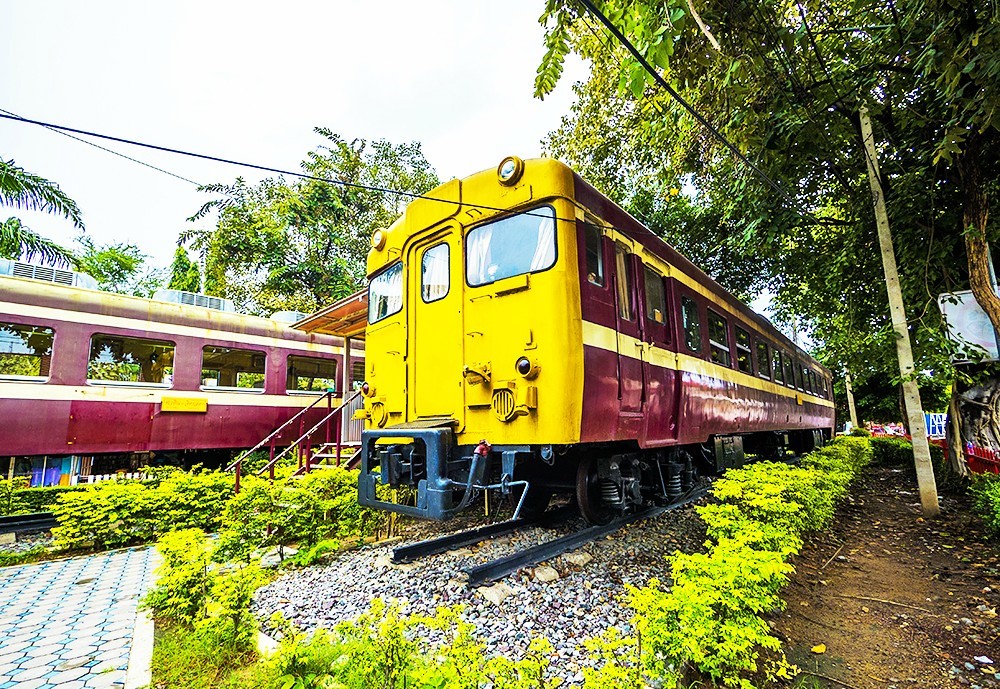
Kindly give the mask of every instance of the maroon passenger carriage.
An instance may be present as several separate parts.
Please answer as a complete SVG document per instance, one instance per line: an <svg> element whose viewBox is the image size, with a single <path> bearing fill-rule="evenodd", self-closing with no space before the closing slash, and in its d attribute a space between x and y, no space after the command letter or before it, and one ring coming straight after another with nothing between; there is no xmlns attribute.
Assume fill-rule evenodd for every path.
<svg viewBox="0 0 1000 689"><path fill-rule="evenodd" d="M0 310L0 459L3 476L31 474L33 485L77 482L85 477L161 461L222 465L238 449L250 448L330 389L344 390L345 374L360 380L363 369L363 351L352 351L349 371L344 369L344 341L340 338L302 332L281 321L219 310L223 300L186 293L167 294L189 303L145 299L72 286L88 276L0 260ZM309 428L339 403L332 398L312 407L277 440L286 445L297 437L300 425ZM48 279L6 276L3 272ZM189 305L198 302L216 307Z"/></svg>

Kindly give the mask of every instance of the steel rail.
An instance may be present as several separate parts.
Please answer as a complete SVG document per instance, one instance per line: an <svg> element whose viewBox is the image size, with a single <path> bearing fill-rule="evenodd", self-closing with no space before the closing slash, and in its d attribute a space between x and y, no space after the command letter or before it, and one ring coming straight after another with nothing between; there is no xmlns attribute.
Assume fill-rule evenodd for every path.
<svg viewBox="0 0 1000 689"><path fill-rule="evenodd" d="M527 526L542 524L550 524L567 519L576 512L575 507L565 506L532 518L522 518L504 521L399 547L393 550L392 562L397 564L411 562L422 557L437 554L506 534Z"/></svg>
<svg viewBox="0 0 1000 689"><path fill-rule="evenodd" d="M596 525L483 564L474 566L463 570L468 577L467 586L476 587L498 580L526 566L550 559L586 543L614 532L634 522L655 517L688 504L704 496L711 485L706 485L690 491L671 504L664 506L653 507L603 525Z"/></svg>
<svg viewBox="0 0 1000 689"><path fill-rule="evenodd" d="M15 515L0 517L0 534L17 533L27 531L39 531L46 530L59 525L52 512L40 512L38 513Z"/></svg>

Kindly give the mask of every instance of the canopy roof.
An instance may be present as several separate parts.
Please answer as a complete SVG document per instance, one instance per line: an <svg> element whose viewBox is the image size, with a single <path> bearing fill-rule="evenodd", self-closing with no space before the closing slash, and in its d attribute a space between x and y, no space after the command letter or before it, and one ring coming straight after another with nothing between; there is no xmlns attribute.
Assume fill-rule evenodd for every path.
<svg viewBox="0 0 1000 689"><path fill-rule="evenodd" d="M364 339L365 329L367 322L368 300L367 291L360 291L326 307L293 324L292 327L311 333L320 333L343 337L349 337L357 339Z"/></svg>

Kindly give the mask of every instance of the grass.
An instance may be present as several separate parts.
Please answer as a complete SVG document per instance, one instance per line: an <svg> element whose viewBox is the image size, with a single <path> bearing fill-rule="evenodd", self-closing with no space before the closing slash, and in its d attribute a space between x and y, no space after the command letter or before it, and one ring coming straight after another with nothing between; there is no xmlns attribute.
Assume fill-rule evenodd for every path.
<svg viewBox="0 0 1000 689"><path fill-rule="evenodd" d="M158 619L155 624L155 641L151 666L152 676L151 686L161 689L241 689L263 685L256 676L262 668L255 653L235 654L193 634L190 630Z"/></svg>

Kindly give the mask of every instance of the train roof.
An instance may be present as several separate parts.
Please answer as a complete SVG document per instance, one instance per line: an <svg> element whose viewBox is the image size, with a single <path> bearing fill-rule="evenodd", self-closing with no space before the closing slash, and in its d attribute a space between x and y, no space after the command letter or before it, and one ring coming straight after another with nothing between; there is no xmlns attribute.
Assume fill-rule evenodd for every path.
<svg viewBox="0 0 1000 689"><path fill-rule="evenodd" d="M293 328L287 323L267 318L219 310L206 307L175 303L25 278L0 275L0 313L4 312L3 303L21 304L40 309L46 308L84 314L91 314L136 319L150 322L216 330L293 341L310 342L332 346L344 346L341 338L319 333L309 333Z"/></svg>

